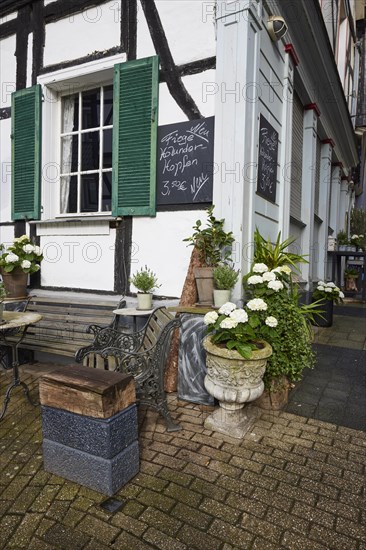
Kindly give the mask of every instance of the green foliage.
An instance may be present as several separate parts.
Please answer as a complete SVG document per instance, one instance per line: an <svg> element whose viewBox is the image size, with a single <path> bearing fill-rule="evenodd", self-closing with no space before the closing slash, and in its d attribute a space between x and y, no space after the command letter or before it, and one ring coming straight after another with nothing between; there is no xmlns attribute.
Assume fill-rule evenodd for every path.
<svg viewBox="0 0 366 550"><path fill-rule="evenodd" d="M236 350L240 355L246 359L252 358L252 350L258 349L257 341L264 340L268 340L268 335L272 332L274 332L277 325L277 319L268 316L267 311L267 305L262 299L249 301L244 308L237 308L235 304L228 302L221 307L218 311L211 311L206 314L204 318L204 322L207 326L207 332L212 335L211 339L213 343L223 345L230 350Z"/></svg>
<svg viewBox="0 0 366 550"><path fill-rule="evenodd" d="M344 230L340 230L337 234L337 244L342 245L346 245L350 242L349 241L347 234Z"/></svg>
<svg viewBox="0 0 366 550"><path fill-rule="evenodd" d="M12 245L7 248L0 256L0 266L6 273L10 273L16 268L18 268L25 273L29 273L31 274L37 272L40 268L39 263L42 261L43 257L40 247L33 244L26 234L22 236L14 239ZM4 245L0 244L0 249L4 251Z"/></svg>
<svg viewBox="0 0 366 550"><path fill-rule="evenodd" d="M226 264L221 264L215 267L213 271L214 285L217 290L231 290L235 285L238 279L238 271L235 271L234 268Z"/></svg>
<svg viewBox="0 0 366 550"><path fill-rule="evenodd" d="M350 223L351 234L362 234L364 237L366 234L366 210L359 208L353 208L351 212Z"/></svg>
<svg viewBox="0 0 366 550"><path fill-rule="evenodd" d="M213 214L214 204L207 209L208 220L207 218L207 227L203 227L202 220L197 220L193 227L194 233L189 237L182 240L186 242L190 245L195 246L199 253L200 260L204 266L215 267L222 261L228 260L231 256L234 239L233 233L224 231L225 219L216 219Z"/></svg>
<svg viewBox="0 0 366 550"><path fill-rule="evenodd" d="M359 274L359 271L355 268L347 268L349 269L345 269L344 274L346 278L347 279L351 279L358 278Z"/></svg>
<svg viewBox="0 0 366 550"><path fill-rule="evenodd" d="M3 283L0 283L0 302L2 302L5 298L7 294Z"/></svg>
<svg viewBox="0 0 366 550"><path fill-rule="evenodd" d="M308 263L304 256L289 252L287 249L290 245L294 243L296 239L291 237L281 242L281 231L278 235L274 245L269 239L266 241L259 231L257 227L254 234L254 239L255 249L253 263L263 263L267 265L269 270L286 265L298 270L298 263Z"/></svg>
<svg viewBox="0 0 366 550"><path fill-rule="evenodd" d="M155 289L160 287L162 285L158 285L158 280L155 273L145 265L145 268L142 268L138 271L130 278L130 282L137 288L139 292L144 293L152 293Z"/></svg>

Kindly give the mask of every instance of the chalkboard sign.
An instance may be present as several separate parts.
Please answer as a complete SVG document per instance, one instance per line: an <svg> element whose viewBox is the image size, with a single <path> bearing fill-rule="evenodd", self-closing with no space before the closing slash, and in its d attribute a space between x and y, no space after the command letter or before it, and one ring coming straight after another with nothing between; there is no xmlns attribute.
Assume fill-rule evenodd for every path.
<svg viewBox="0 0 366 550"><path fill-rule="evenodd" d="M260 118L259 137L258 166L257 193L272 202L276 201L277 160L278 156L278 133L266 119L261 114Z"/></svg>
<svg viewBox="0 0 366 550"><path fill-rule="evenodd" d="M158 129L157 188L157 205L174 205L208 203L212 202L213 174L214 116L185 122L161 126Z"/></svg>

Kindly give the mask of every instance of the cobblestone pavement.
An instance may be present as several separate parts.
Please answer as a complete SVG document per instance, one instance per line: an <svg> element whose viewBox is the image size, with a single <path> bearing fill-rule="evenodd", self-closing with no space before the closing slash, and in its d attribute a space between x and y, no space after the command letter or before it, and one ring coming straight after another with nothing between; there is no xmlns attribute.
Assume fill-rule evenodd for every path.
<svg viewBox="0 0 366 550"><path fill-rule="evenodd" d="M0 548L39 550L72 549L101 550L109 548L130 550L155 548L163 550L204 549L307 549L366 550L366 502L365 495L366 433L287 413L260 411L252 431L240 442L206 431L202 423L209 411L201 406L179 402L174 394L170 394L170 410L184 428L181 432L167 433L163 422L154 411L140 410L141 472L115 496L125 503L121 511L109 514L100 507L104 495L45 472L42 467L41 426L39 407L32 407L18 388L13 395L6 416L0 424ZM35 366L21 374L36 393ZM2 394L9 375L2 373L0 379Z"/></svg>

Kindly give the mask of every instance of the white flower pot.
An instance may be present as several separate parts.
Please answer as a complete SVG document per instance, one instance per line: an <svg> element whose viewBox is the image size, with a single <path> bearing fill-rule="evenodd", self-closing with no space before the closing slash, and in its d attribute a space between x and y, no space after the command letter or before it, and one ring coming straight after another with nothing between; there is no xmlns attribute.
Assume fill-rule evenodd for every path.
<svg viewBox="0 0 366 550"><path fill-rule="evenodd" d="M214 306L216 307L220 307L225 304L225 303L230 301L231 294L231 290L218 290L214 289L213 294L214 292Z"/></svg>
<svg viewBox="0 0 366 550"><path fill-rule="evenodd" d="M141 310L151 310L152 308L152 294L150 293L138 293L137 295L138 305L138 309Z"/></svg>

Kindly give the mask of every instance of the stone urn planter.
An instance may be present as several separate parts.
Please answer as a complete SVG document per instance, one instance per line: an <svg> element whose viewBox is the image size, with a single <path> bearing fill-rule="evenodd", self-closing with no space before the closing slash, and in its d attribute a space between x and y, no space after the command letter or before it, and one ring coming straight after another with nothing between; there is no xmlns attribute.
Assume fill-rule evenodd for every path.
<svg viewBox="0 0 366 550"><path fill-rule="evenodd" d="M204 380L205 387L209 394L219 401L220 408L215 410L205 421L205 428L223 433L235 438L242 438L251 427L252 419L243 410L245 403L256 400L264 391L263 377L268 359L272 353L272 348L266 341L258 341L260 349L253 350L251 359L244 359L236 350L229 350L225 347L213 344L209 335L203 342L203 346L206 351L206 359L207 373Z"/></svg>
<svg viewBox="0 0 366 550"><path fill-rule="evenodd" d="M137 309L140 310L151 310L152 308L152 294L150 293L146 293L138 292L137 295L137 300L138 304Z"/></svg>

